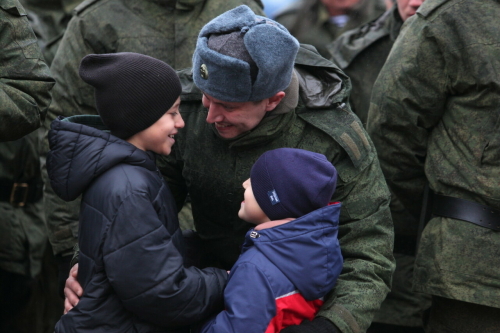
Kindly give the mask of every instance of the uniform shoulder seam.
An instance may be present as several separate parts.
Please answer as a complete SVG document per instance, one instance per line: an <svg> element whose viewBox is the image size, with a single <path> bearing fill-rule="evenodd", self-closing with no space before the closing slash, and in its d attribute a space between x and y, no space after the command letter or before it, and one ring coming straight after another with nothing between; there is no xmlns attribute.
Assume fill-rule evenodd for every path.
<svg viewBox="0 0 500 333"><path fill-rule="evenodd" d="M74 15L78 15L79 14L95 3L101 0L85 0L77 6L75 8L73 11Z"/></svg>
<svg viewBox="0 0 500 333"><path fill-rule="evenodd" d="M417 14L426 18L428 17L439 8L445 4L452 1L448 0L434 0L432 1L427 1L422 4L417 11Z"/></svg>

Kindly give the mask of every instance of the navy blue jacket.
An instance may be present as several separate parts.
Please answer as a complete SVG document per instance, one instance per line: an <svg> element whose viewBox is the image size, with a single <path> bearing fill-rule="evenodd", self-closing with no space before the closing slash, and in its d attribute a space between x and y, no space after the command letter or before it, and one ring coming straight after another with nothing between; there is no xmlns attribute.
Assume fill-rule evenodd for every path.
<svg viewBox="0 0 500 333"><path fill-rule="evenodd" d="M251 229L246 235L242 253L232 269L224 295L225 310L204 324L201 333L274 333L290 325L298 325L305 319L312 320L323 303L323 298L334 286L343 266L343 259L337 237L341 203L337 203L317 210L285 224L257 231Z"/></svg>
<svg viewBox="0 0 500 333"><path fill-rule="evenodd" d="M85 292L77 305L57 323L55 332L175 332L185 330L181 326L190 324L222 309L222 296L227 277L227 271L211 268L201 270L183 265L184 248L182 234L178 224L176 206L169 189L156 167L153 153L140 150L131 144L105 132L98 116L74 116L63 120L57 119L52 123L49 138L51 150L47 158L47 167L53 189L63 200L73 200L83 193L80 215L79 242L80 248L78 278Z"/></svg>

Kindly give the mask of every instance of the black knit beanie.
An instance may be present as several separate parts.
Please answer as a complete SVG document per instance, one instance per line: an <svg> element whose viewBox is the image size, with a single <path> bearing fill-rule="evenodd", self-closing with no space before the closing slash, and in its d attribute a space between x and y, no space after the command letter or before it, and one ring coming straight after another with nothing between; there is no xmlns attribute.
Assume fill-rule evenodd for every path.
<svg viewBox="0 0 500 333"><path fill-rule="evenodd" d="M324 155L300 149L290 148L280 148L268 151L261 155L252 167L250 177L253 194L262 211L272 220L278 220L286 218L297 218L328 205L335 190L337 181L337 171Z"/></svg>
<svg viewBox="0 0 500 333"><path fill-rule="evenodd" d="M126 139L151 126L169 110L180 95L182 90L180 81L174 69L162 61L142 54L125 52L123 53L101 54L91 54L84 57L81 62L79 70L80 77L95 88L95 96L97 111L105 125L109 128L112 134L122 139Z"/></svg>

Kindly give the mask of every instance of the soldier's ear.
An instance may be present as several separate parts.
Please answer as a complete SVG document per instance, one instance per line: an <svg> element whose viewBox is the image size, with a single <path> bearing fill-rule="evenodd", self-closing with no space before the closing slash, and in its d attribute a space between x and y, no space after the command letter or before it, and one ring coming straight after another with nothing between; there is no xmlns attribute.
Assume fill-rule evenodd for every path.
<svg viewBox="0 0 500 333"><path fill-rule="evenodd" d="M273 110L278 106L281 101L285 96L286 95L284 91L281 91L270 97L267 99L266 111L268 112Z"/></svg>

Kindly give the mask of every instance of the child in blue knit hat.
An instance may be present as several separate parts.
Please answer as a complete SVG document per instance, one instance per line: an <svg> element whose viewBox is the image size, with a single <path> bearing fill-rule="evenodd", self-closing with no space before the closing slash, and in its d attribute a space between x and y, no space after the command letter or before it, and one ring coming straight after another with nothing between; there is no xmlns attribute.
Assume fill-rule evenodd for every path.
<svg viewBox="0 0 500 333"><path fill-rule="evenodd" d="M342 269L343 261L337 236L341 203L328 204L336 188L337 173L335 168L324 155L300 149L281 148L265 152L252 167L250 178L242 184L245 189L244 198L238 214L240 218L258 226L247 232L240 257L231 270L227 286L224 293L225 310L204 324L199 332L205 333L214 332L220 333L227 332L264 333L278 332L287 326L300 324L304 320L312 320L323 303L323 296L333 288Z"/></svg>

